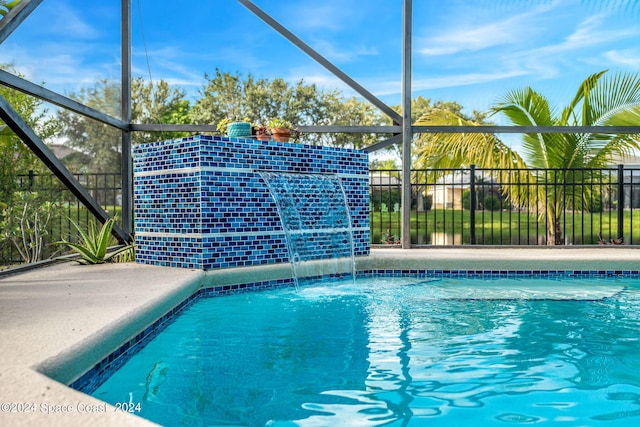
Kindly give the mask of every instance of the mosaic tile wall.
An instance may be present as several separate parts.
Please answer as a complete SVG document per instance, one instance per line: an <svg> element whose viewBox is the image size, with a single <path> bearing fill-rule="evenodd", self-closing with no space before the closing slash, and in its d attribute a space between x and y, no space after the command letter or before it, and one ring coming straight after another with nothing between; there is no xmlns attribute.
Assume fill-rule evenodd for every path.
<svg viewBox="0 0 640 427"><path fill-rule="evenodd" d="M209 270L220 268L288 262L287 244L275 203L258 171L336 174L341 180L347 197L354 234L354 252L356 256L368 255L370 245L368 173L368 155L363 151L247 139L195 136L189 138L138 145L134 149L134 203L136 258L139 263Z"/></svg>

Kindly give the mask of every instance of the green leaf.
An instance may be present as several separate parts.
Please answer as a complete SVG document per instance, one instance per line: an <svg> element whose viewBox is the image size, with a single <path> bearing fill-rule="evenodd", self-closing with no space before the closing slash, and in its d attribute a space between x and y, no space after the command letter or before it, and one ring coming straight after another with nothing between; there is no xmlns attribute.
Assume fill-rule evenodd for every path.
<svg viewBox="0 0 640 427"><path fill-rule="evenodd" d="M132 250L133 246L131 245L126 245L116 250L105 257L105 261L111 261L114 257L129 250Z"/></svg>
<svg viewBox="0 0 640 427"><path fill-rule="evenodd" d="M107 249L112 238L111 233L115 222L115 218L109 218L102 226L100 230L98 231L94 221L90 223L86 232L76 223L71 219L68 220L73 224L81 238L81 242L77 243L73 243L66 241L55 242L58 244L62 244L66 245L78 253L81 258L78 262L85 264L97 264L110 261L114 256L131 248L131 244L117 250L107 256Z"/></svg>
<svg viewBox="0 0 640 427"><path fill-rule="evenodd" d="M104 223L102 228L99 233L95 242L96 244L96 251L99 256L104 260L109 243L111 239L111 232L113 227L114 221L112 217Z"/></svg>

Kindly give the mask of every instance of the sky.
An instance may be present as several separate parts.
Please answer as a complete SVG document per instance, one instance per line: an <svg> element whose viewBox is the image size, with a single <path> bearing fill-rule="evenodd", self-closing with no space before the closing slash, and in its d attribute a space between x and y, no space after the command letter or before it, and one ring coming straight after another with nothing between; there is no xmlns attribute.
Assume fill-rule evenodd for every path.
<svg viewBox="0 0 640 427"><path fill-rule="evenodd" d="M465 112L486 111L510 90L530 86L547 96L558 109L567 104L583 80L592 73L607 69L611 72L640 72L640 1L609 0L413 0L412 51L412 97L422 96L433 101L455 101L463 106ZM187 2L148 0L132 0L132 75L155 81L163 79L184 89L193 102L206 83L205 74L214 75L215 70L260 78L281 77L292 83L302 80L328 90L339 89L345 97L359 95L257 17L236 0L194 0ZM29 80L61 93L70 94L103 79L120 80L120 0L43 0L41 4L0 47L0 63L10 63ZM403 0L253 0L255 4L388 105L399 105L401 101L403 10ZM504 125L501 118L495 116L494 122Z"/></svg>

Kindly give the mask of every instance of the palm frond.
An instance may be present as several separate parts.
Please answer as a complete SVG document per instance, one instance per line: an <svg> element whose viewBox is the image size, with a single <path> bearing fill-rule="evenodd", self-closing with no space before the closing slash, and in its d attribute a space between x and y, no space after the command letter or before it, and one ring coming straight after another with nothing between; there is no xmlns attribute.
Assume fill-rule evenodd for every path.
<svg viewBox="0 0 640 427"><path fill-rule="evenodd" d="M486 168L497 166L507 168L522 167L526 168L526 164L520 156L493 134L477 133L459 133L445 134L440 133L436 134L421 134L418 138L416 151L417 159L416 163L423 168L436 168L451 169L474 164L479 167ZM465 119L448 110L434 109L418 119L415 125L444 125L467 126L478 126L478 123Z"/></svg>
<svg viewBox="0 0 640 427"><path fill-rule="evenodd" d="M546 98L529 87L527 88L511 91L501 98L492 109L492 114L503 113L515 126L552 126L558 124L554 117L554 112L550 106ZM523 147L525 151L526 157L532 167L550 167L550 162L547 150L550 145L549 141L554 139L553 134L546 134L537 133L523 135Z"/></svg>
<svg viewBox="0 0 640 427"><path fill-rule="evenodd" d="M640 112L640 75L627 73L621 74L617 73L611 76L605 76L594 89L591 97L589 101L589 107L593 113L590 121L581 123L584 125L615 125L620 126L633 125L637 125Z"/></svg>
<svg viewBox="0 0 640 427"><path fill-rule="evenodd" d="M584 106L580 115L580 122L584 124L588 123L592 123L594 112L592 111L590 99L591 93L597 86L600 78L608 71L604 70L589 76L581 83L577 92L570 104L563 111L560 121L561 125L578 124L578 115L576 114L580 105Z"/></svg>

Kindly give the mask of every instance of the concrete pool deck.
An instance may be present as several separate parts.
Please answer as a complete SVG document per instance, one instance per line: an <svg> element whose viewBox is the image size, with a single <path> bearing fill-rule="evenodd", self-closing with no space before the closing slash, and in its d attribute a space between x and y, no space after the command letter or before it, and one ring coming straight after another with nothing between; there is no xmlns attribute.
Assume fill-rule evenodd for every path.
<svg viewBox="0 0 640 427"><path fill-rule="evenodd" d="M224 284L252 282L286 277L291 272L288 265L213 271L209 272L134 264L108 264L93 266L82 266L75 263L62 263L0 278L0 426L85 426L148 426L154 423L125 413L92 397L65 386L85 371L200 288L206 279L208 284ZM375 248L369 257L357 259L358 269L373 269L544 270L640 270L640 249L621 246L601 246L597 247L549 248L435 248L404 250L392 248ZM129 396L122 396L123 402L129 402Z"/></svg>

